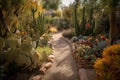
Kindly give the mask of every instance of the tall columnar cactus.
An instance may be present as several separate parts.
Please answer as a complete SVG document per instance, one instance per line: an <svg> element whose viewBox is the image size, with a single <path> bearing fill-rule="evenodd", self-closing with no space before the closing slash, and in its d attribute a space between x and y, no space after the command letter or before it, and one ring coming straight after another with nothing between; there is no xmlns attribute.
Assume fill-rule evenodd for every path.
<svg viewBox="0 0 120 80"><path fill-rule="evenodd" d="M95 28L95 19L93 19L93 8L91 8L90 11L90 18L89 16L90 23L89 21L91 28L90 26L89 34L92 34L93 32L94 26Z"/></svg>
<svg viewBox="0 0 120 80"><path fill-rule="evenodd" d="M79 4L79 0L75 0L76 3L74 7L74 22L75 20L74 24L75 28L75 32L77 36L80 34L80 29L78 23L77 12L77 8L79 7L77 7Z"/></svg>
<svg viewBox="0 0 120 80"><path fill-rule="evenodd" d="M93 9L91 7L90 11L90 15L89 20L90 25L92 26L93 14Z"/></svg>
<svg viewBox="0 0 120 80"><path fill-rule="evenodd" d="M85 7L83 7L83 11L82 20L82 29L81 30L83 35L85 33L82 31L85 31Z"/></svg>

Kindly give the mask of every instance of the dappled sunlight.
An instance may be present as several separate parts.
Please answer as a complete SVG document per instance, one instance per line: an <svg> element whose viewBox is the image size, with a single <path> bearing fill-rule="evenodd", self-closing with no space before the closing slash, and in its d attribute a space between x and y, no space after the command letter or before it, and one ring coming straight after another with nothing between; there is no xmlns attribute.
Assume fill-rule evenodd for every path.
<svg viewBox="0 0 120 80"><path fill-rule="evenodd" d="M118 55L120 52L120 0L0 0L0 80L89 80L120 80L119 76L120 70L120 55Z"/></svg>

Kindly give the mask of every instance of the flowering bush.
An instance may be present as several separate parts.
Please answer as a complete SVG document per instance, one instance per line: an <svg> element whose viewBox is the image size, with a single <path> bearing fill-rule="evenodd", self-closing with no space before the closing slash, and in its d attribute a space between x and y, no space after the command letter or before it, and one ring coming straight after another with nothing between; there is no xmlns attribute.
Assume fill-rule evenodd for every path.
<svg viewBox="0 0 120 80"><path fill-rule="evenodd" d="M102 58L97 60L95 63L94 68L95 66L96 72L98 75L98 76L97 80L120 80L119 73L120 75L120 45L113 45L107 48L103 51Z"/></svg>

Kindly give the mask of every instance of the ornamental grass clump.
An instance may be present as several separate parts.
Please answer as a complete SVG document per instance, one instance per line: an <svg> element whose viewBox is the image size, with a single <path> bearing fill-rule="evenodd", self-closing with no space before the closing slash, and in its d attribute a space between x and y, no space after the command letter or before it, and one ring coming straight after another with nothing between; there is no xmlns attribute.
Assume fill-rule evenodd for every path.
<svg viewBox="0 0 120 80"><path fill-rule="evenodd" d="M120 80L120 45L113 45L109 47L108 47L104 50L102 54L102 58L97 60L94 65L95 69L96 69L96 73L98 74L97 80Z"/></svg>

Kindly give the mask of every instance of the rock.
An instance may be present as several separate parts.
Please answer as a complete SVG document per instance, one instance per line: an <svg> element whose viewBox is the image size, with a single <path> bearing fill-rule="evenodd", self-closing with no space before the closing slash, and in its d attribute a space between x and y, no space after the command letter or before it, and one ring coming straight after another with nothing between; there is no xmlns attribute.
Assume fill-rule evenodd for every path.
<svg viewBox="0 0 120 80"><path fill-rule="evenodd" d="M32 80L42 80L42 76L40 75L37 75L33 76Z"/></svg>
<svg viewBox="0 0 120 80"><path fill-rule="evenodd" d="M86 69L87 76L89 80L96 80L97 74L96 76L96 71L93 69Z"/></svg>
<svg viewBox="0 0 120 80"><path fill-rule="evenodd" d="M43 66L47 69L49 69L52 65L52 63L50 62L47 63Z"/></svg>
<svg viewBox="0 0 120 80"><path fill-rule="evenodd" d="M84 68L80 68L82 69L79 69L79 76L80 80L89 80L87 76L86 71Z"/></svg>
<svg viewBox="0 0 120 80"><path fill-rule="evenodd" d="M52 62L53 64L54 60L50 58L49 58L47 60L48 62Z"/></svg>
<svg viewBox="0 0 120 80"><path fill-rule="evenodd" d="M36 41L33 41L32 43L32 47L35 48L36 48L37 44L36 45Z"/></svg>
<svg viewBox="0 0 120 80"><path fill-rule="evenodd" d="M39 71L40 71L40 74L44 75L47 69L43 66L44 67L41 67Z"/></svg>
<svg viewBox="0 0 120 80"><path fill-rule="evenodd" d="M53 59L54 59L54 55L49 55L48 58Z"/></svg>
<svg viewBox="0 0 120 80"><path fill-rule="evenodd" d="M82 68L80 69L79 70L79 76L80 80L96 80L96 75L97 77L96 72L94 69L86 69Z"/></svg>

